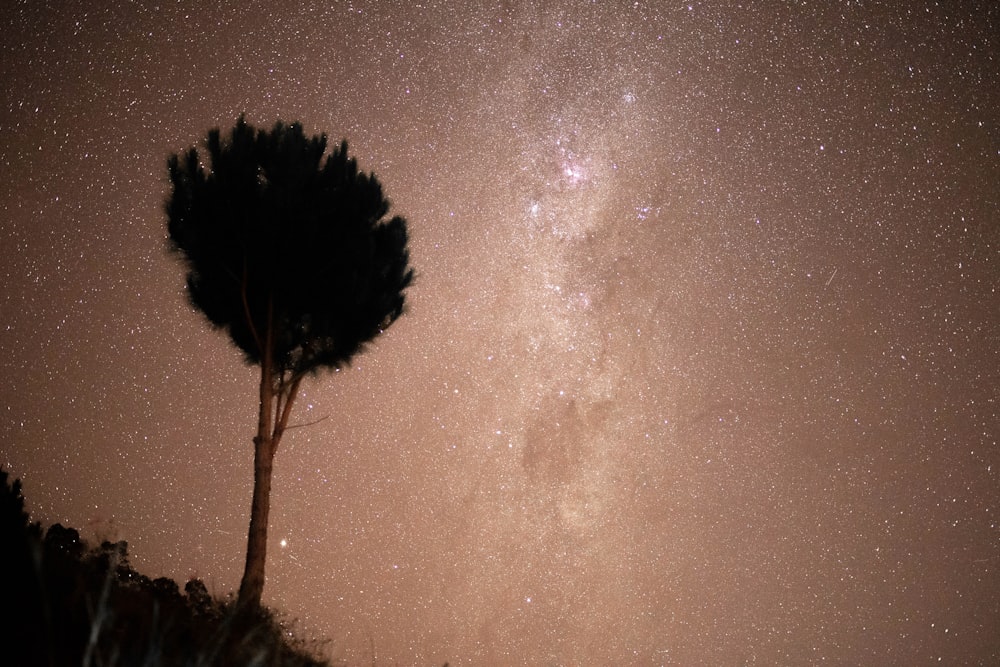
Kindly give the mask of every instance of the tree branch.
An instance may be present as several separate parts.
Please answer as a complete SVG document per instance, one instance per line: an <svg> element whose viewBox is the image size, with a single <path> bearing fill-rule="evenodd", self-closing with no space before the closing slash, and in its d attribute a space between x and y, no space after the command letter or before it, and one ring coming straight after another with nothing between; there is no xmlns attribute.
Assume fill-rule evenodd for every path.
<svg viewBox="0 0 1000 667"><path fill-rule="evenodd" d="M317 424L329 418L329 415L326 415L320 418L309 422L291 425L286 427L285 431L309 426Z"/></svg>
<svg viewBox="0 0 1000 667"><path fill-rule="evenodd" d="M302 376L298 376L293 378L289 386L284 383L284 377L282 377L281 389L281 393L284 397L283 403L279 397L279 407L276 411L277 420L273 427L272 446L276 450L282 436L287 429L287 424Z"/></svg>

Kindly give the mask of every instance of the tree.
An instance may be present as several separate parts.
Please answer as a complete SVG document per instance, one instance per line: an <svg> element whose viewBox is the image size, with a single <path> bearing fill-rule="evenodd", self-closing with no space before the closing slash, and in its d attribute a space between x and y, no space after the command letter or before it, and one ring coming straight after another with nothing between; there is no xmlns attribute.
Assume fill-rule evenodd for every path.
<svg viewBox="0 0 1000 667"><path fill-rule="evenodd" d="M0 534L10 540L9 544L18 544L25 543L29 540L38 540L41 536L40 524L37 522L31 523L29 514L24 508L24 500L21 489L21 479L14 479L13 483L9 483L9 473L0 466ZM8 550L4 550L0 556L8 555Z"/></svg>
<svg viewBox="0 0 1000 667"><path fill-rule="evenodd" d="M387 219L389 205L375 176L358 171L356 160L348 158L346 140L326 156L326 135L306 137L300 125L278 123L269 131L255 129L242 116L226 137L211 129L206 140L207 165L196 147L170 157L168 164L172 190L166 205L170 243L186 262L189 299L214 326L225 330L250 364L260 366L259 415L254 445L254 484L245 568L238 596L240 606L259 608L263 588L272 464L304 376L344 366L403 312L404 292L411 282L406 221L398 216Z"/></svg>
<svg viewBox="0 0 1000 667"><path fill-rule="evenodd" d="M0 623L0 645L10 649L24 645L28 638L41 639L41 633L36 631L25 633L32 623L41 619L42 608L38 602L39 585L38 566L41 560L41 528L39 522L31 522L21 490L21 480L15 478L11 484L8 471L0 467L0 548L0 586L4 591L2 606L8 609L5 618L17 617L18 623ZM19 650L15 650L14 657L7 658L17 664L17 657L24 654Z"/></svg>

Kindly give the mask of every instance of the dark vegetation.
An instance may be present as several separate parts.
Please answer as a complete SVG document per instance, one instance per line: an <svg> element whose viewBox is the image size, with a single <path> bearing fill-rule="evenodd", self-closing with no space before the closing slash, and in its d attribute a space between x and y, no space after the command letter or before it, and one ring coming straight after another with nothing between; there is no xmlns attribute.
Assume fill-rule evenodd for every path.
<svg viewBox="0 0 1000 667"><path fill-rule="evenodd" d="M127 542L104 542L97 547L86 544L75 529L55 524L44 530L26 514L19 479L10 484L7 471L0 469L0 562L5 619L0 622L0 663L13 666L153 667L255 665L309 667L329 664L318 656L321 644L295 637L290 627L265 607L240 609L234 598L218 599L210 595L203 581L192 579L181 589L171 578L150 578L135 571L128 562Z"/></svg>

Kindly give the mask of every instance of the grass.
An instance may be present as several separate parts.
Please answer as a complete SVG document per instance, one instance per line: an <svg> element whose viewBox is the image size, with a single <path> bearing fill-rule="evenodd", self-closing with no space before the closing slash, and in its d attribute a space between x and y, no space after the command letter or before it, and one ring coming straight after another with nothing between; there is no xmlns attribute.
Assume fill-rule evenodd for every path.
<svg viewBox="0 0 1000 667"><path fill-rule="evenodd" d="M13 667L53 667L69 665L88 667L176 667L243 666L324 667L331 664L321 656L322 642L298 638L289 624L267 607L249 612L238 609L233 598L213 598L199 579L188 580L183 591L172 579L142 576L128 564L127 542L105 542L95 547L82 541L77 530L56 524L45 530L28 519L18 479L9 485L7 472L0 468L0 577L5 621L0 621L0 661Z"/></svg>

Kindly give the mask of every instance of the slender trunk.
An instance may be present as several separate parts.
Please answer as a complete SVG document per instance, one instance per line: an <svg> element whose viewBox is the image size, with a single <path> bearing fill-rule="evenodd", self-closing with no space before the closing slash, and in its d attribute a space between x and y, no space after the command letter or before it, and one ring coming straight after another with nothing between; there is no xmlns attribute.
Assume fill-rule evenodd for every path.
<svg viewBox="0 0 1000 667"><path fill-rule="evenodd" d="M245 568L239 591L238 603L240 607L259 608L264 586L271 484L274 457L285 430L301 378L295 378L289 386L283 382L279 383L279 391L275 394L272 379L262 376L260 395L260 407L258 434L254 439L255 450L254 461L254 484Z"/></svg>
<svg viewBox="0 0 1000 667"><path fill-rule="evenodd" d="M245 609L258 609L260 605L264 585L271 484L275 446L273 423L275 392L272 363L272 321L271 304L269 302L263 353L261 357L261 376L259 388L259 407L258 430L254 442L254 482L245 566L238 596L238 607Z"/></svg>
<svg viewBox="0 0 1000 667"><path fill-rule="evenodd" d="M254 485L245 566L238 597L238 606L247 609L259 609L264 585L271 484L273 464L273 450L271 438L258 436L254 440L255 447L254 464Z"/></svg>

